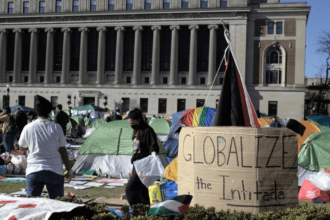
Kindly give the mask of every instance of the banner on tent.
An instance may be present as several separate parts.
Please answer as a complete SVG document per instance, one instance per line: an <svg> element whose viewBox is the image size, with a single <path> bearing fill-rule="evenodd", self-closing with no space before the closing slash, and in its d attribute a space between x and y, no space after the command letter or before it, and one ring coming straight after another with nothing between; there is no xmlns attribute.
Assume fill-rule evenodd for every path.
<svg viewBox="0 0 330 220"><path fill-rule="evenodd" d="M206 207L214 207L218 210L234 209L240 211L246 211L254 213L265 210L276 210L288 207L295 207L297 203L298 188L297 181L297 139L296 134L286 128L270 129L261 129L238 127L213 127L209 128L201 127L183 128L180 134L179 143L178 166L178 178L179 194L189 194L193 195L193 199L192 203L202 205Z"/></svg>

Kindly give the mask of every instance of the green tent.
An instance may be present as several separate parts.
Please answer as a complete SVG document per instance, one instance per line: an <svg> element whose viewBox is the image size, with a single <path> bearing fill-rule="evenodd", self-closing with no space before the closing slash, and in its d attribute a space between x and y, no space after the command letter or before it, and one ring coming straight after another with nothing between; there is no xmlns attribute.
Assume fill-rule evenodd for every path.
<svg viewBox="0 0 330 220"><path fill-rule="evenodd" d="M91 128L95 128L95 129L105 124L105 122L104 118L99 118L101 119L98 119L94 122L91 124Z"/></svg>
<svg viewBox="0 0 330 220"><path fill-rule="evenodd" d="M83 126L84 124L84 123L83 119L78 116L72 116L69 121L66 127L66 130L68 134L71 134L71 129L77 125L77 124Z"/></svg>
<svg viewBox="0 0 330 220"><path fill-rule="evenodd" d="M154 130L157 135L168 135L169 132L171 127L171 123L167 120L163 118L157 118L157 119L149 121L149 124Z"/></svg>
<svg viewBox="0 0 330 220"><path fill-rule="evenodd" d="M302 146L302 148L298 156L298 162L299 166L303 167L308 170L315 171L319 171L323 169L323 168L327 168L330 169L330 146L329 142L330 138L330 130L326 129L313 134L306 139Z"/></svg>
<svg viewBox="0 0 330 220"><path fill-rule="evenodd" d="M91 134L80 149L78 154L99 154L120 155L130 155L133 153L132 146L132 136L133 130L128 124L127 120L119 120L117 121L113 121L100 126ZM158 144L160 148L160 154L165 154L166 152L160 141L158 139Z"/></svg>
<svg viewBox="0 0 330 220"><path fill-rule="evenodd" d="M101 108L101 107L89 104L90 105L79 106L71 109L74 110L79 111L90 110L101 111L105 111L105 109Z"/></svg>

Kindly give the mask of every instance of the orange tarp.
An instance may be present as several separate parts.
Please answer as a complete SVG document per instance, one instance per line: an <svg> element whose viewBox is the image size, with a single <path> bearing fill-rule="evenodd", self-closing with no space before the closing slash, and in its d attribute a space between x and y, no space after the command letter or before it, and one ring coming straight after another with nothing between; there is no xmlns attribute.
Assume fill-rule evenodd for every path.
<svg viewBox="0 0 330 220"><path fill-rule="evenodd" d="M270 124L274 119L270 119L258 118L259 123L261 127L265 126Z"/></svg>
<svg viewBox="0 0 330 220"><path fill-rule="evenodd" d="M178 180L178 159L176 158L166 167L165 171L164 178L177 182Z"/></svg>
<svg viewBox="0 0 330 220"><path fill-rule="evenodd" d="M306 129L303 136L297 135L298 137L298 153L300 150L302 145L307 138L308 137L313 134L320 131L320 129L312 122L303 120L299 122L304 125L306 128Z"/></svg>

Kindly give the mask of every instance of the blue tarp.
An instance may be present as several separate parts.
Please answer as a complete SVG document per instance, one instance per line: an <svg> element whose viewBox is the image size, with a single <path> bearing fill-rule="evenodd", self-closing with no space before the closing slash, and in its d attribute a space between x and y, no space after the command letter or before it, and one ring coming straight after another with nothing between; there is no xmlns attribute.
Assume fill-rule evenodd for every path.
<svg viewBox="0 0 330 220"><path fill-rule="evenodd" d="M171 128L173 128L179 121L180 123L180 119L184 112L185 111L179 111L181 112L173 113L172 116L172 121Z"/></svg>
<svg viewBox="0 0 330 220"><path fill-rule="evenodd" d="M177 183L176 183L173 181L168 181L170 182L166 182L165 184L167 196L167 200L168 200L176 196L178 196L178 187Z"/></svg>
<svg viewBox="0 0 330 220"><path fill-rule="evenodd" d="M319 124L319 125L329 127L330 125L330 117L326 115L322 115L324 116L310 116L306 118L310 121L313 121Z"/></svg>

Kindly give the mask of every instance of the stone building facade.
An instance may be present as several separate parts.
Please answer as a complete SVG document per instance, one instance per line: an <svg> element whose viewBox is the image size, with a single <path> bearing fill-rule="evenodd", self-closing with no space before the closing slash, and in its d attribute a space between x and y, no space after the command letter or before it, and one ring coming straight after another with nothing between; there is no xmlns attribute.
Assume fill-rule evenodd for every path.
<svg viewBox="0 0 330 220"><path fill-rule="evenodd" d="M215 107L222 88L224 67L222 66L216 79L214 79L227 45L223 35L224 29L222 20L229 30L232 44L235 51L240 69L255 107L262 115L275 114L284 117L302 119L304 112L304 71L306 36L306 25L310 8L306 3L282 3L278 0L43 0L2 0L0 4L0 83L1 107L7 103L7 84L10 84L9 99L10 105L21 104L34 107L34 95L39 94L51 100L53 104L62 103L66 109L68 96L72 107L90 103L103 106L103 102L107 100L107 107L112 109L118 106L124 111L138 106L148 115L168 115L181 110L201 106ZM209 94L209 89L214 80L214 86Z"/></svg>

